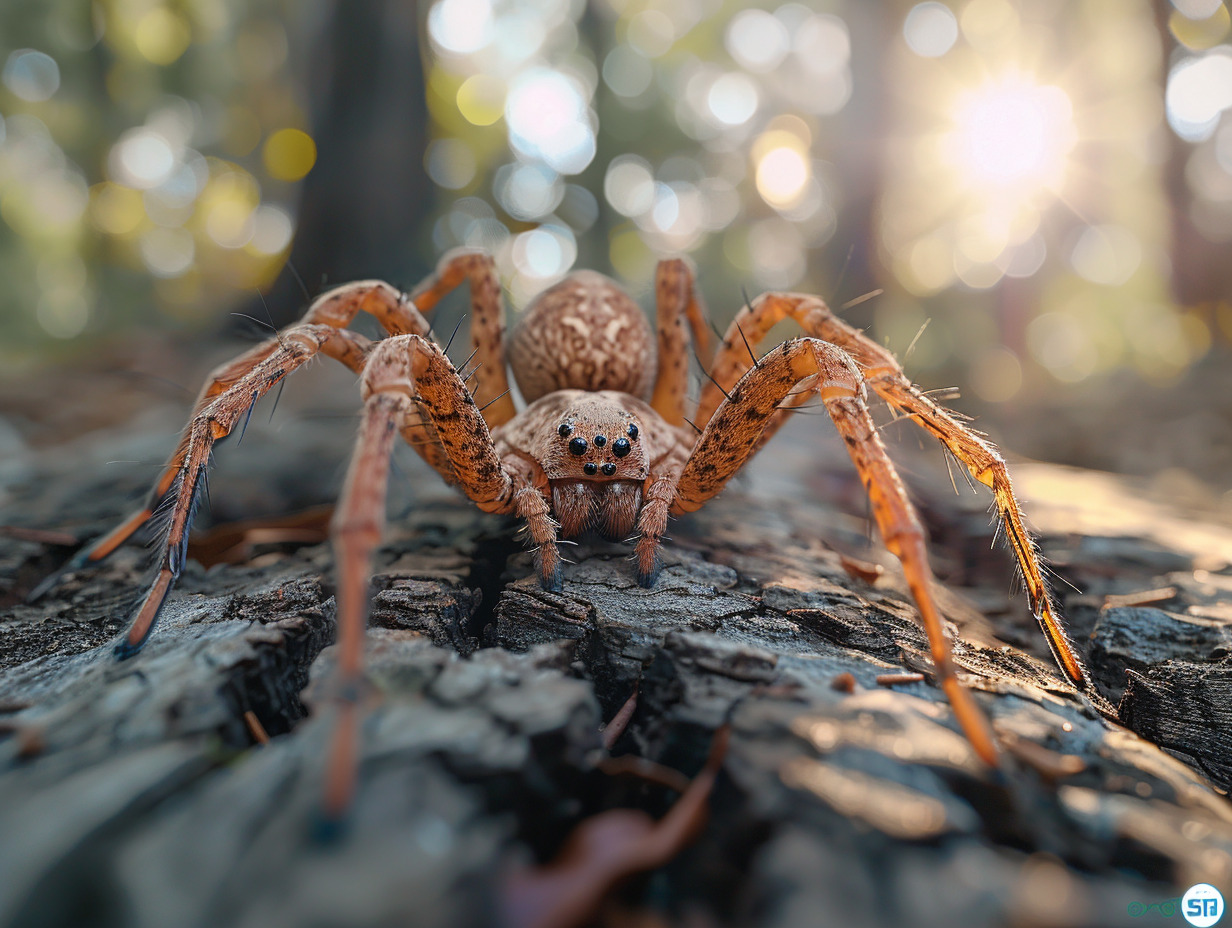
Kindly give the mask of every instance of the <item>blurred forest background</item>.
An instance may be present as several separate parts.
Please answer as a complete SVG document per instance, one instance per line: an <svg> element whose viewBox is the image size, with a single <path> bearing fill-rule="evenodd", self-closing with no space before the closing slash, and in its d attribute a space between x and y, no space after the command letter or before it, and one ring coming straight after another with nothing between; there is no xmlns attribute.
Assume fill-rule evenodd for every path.
<svg viewBox="0 0 1232 928"><path fill-rule="evenodd" d="M1030 454L1147 473L1161 461L1189 455L1196 472L1226 489L1232 460L1232 21L1222 0L879 0L737 3L721 0L95 0L6 0L0 12L0 364L10 376L100 355L152 331L196 339L235 327L235 311L286 325L324 284L377 276L409 289L448 247L478 244L496 253L512 310L575 266L611 272L648 306L655 260L670 253L692 255L716 325L724 326L747 294L780 287L819 293L900 355L925 387L963 386L965 409L1020 432L1009 444Z"/></svg>

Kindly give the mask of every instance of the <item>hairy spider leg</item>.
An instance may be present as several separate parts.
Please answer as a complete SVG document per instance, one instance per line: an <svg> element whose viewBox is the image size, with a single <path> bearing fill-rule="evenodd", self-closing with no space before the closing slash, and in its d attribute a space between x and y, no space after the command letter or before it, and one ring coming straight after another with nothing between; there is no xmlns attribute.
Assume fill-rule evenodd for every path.
<svg viewBox="0 0 1232 928"><path fill-rule="evenodd" d="M819 338L807 337L788 341L765 356L737 382L712 415L682 471L676 489L675 514L694 511L721 490L754 451L759 434L773 418L783 400L805 379L814 378L815 388L841 435L870 499L875 518L886 547L899 559L927 636L938 681L954 709L959 725L978 755L989 765L997 766L997 752L988 721L967 689L958 682L935 597L922 528L868 410L863 375L846 351Z"/></svg>
<svg viewBox="0 0 1232 928"><path fill-rule="evenodd" d="M228 435L249 413L261 396L318 353L354 363L368 351L368 341L355 333L323 324L299 325L282 333L277 347L201 407L190 421L172 464L175 469L159 508L166 514L167 526L159 545L159 567L156 579L139 606L123 639L116 646L116 654L121 660L135 655L147 640L165 600L184 565L191 522L204 485L204 477L213 446Z"/></svg>
<svg viewBox="0 0 1232 928"><path fill-rule="evenodd" d="M190 422L218 397L279 349L290 333L305 325L322 324L344 330L360 311L373 315L390 334L427 334L429 326L405 295L383 281L369 280L349 283L330 290L314 300L300 321L210 372L193 406ZM145 505L112 530L76 554L60 569L43 580L28 596L34 600L53 587L65 574L102 560L112 553L148 521L168 494L184 460L190 435L187 428L175 452L152 489ZM343 338L332 341L329 354L358 374L362 371L370 341L353 333Z"/></svg>
<svg viewBox="0 0 1232 928"><path fill-rule="evenodd" d="M697 414L698 425L705 425L723 398L721 384L735 383L753 363L743 339L756 344L777 321L792 317L808 335L822 339L845 350L862 369L866 383L896 411L906 414L930 432L965 466L975 479L992 490L995 504L1023 578L1031 609L1045 636L1057 664L1069 680L1092 700L1101 713L1115 715L1115 711L1095 688L1084 665L1073 648L1046 584L1039 556L1014 493L1006 464L994 446L920 391L909 381L894 354L836 316L819 297L804 294L766 293L739 312L721 345L711 372L715 382L704 385ZM778 426L788 413L779 413Z"/></svg>
<svg viewBox="0 0 1232 928"><path fill-rule="evenodd" d="M643 495L643 505L638 517L637 528L638 536L634 551L635 573L640 586L651 589L655 584L662 566L660 554L662 539L666 531L668 519L675 501L676 489L685 461L683 456L674 455L669 461L656 465L656 469L647 480Z"/></svg>
<svg viewBox="0 0 1232 928"><path fill-rule="evenodd" d="M436 271L417 286L411 293L411 299L420 310L427 312L433 309L441 299L464 282L469 280L472 317L470 326L473 357L478 366L475 373L476 385L474 392L477 400L485 405L484 418L489 428L502 424L515 417L516 411L509 389L504 350L504 305L494 259L485 251L459 247L448 252L440 259Z"/></svg>
<svg viewBox="0 0 1232 928"><path fill-rule="evenodd" d="M540 541L545 531L554 532L544 499L520 474L505 467L497 455L485 423L466 385L438 344L418 335L392 337L375 345L361 379L364 408L360 430L331 529L337 573L338 673L336 684L340 709L326 774L325 815L335 821L344 814L353 796L357 767L359 701L372 555L384 532L389 460L395 434L408 416L420 414L432 425L461 490L485 512L516 513L527 518L533 539Z"/></svg>
<svg viewBox="0 0 1232 928"><path fill-rule="evenodd" d="M399 392L374 392L364 405L359 433L331 527L331 537L338 580L336 599L338 658L334 697L338 707L327 764L323 813L328 821L338 822L348 807L355 788L358 745L359 704L362 693L362 652L368 605L367 581L373 549L379 544L384 530L389 463L399 418L415 404L408 396Z"/></svg>
<svg viewBox="0 0 1232 928"><path fill-rule="evenodd" d="M691 330L695 349L702 364L709 365L711 356L711 335L695 285L695 274L688 261L682 258L661 260L656 267L655 287L658 336L657 349L657 369L651 405L669 425L681 426L685 423L689 365L689 337L686 323Z"/></svg>

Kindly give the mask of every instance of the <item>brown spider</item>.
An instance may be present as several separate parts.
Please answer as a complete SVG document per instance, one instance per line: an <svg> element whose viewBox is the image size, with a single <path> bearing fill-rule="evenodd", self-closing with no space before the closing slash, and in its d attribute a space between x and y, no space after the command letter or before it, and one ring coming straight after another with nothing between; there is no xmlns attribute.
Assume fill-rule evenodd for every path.
<svg viewBox="0 0 1232 928"><path fill-rule="evenodd" d="M1037 619L1066 678L1094 699L1099 699L1055 612L1003 460L994 448L913 386L891 353L833 315L821 298L802 294L768 293L741 309L713 357L690 266L680 259L660 261L656 274L657 348L643 312L613 281L595 272L578 271L540 295L525 312L509 343L508 361L528 406L519 414L509 394L500 286L493 259L484 252L460 249L445 256L435 272L409 296L378 280L346 284L315 299L302 321L211 373L177 449L143 508L71 561L66 570L101 560L161 509L168 517L157 576L115 652L124 659L141 649L184 562L188 534L212 446L240 425L262 394L320 351L359 374L364 407L359 435L332 527L337 570L341 720L336 730L326 806L339 811L348 801L354 778L356 717L371 554L382 538L389 457L397 433L485 512L515 514L526 522L540 582L547 590L561 589L561 559L556 540L592 530L616 540L636 533L635 568L639 583L651 587L659 571L659 547L669 516L694 511L719 492L800 403L817 393L842 435L867 492L885 544L899 559L929 640L937 677L968 740L984 762L998 764L989 722L956 676L934 595L922 529L866 406L867 387L936 436L993 493ZM475 371L461 375L431 336L424 313L465 280L470 283ZM690 424L686 418L689 330L709 374ZM775 323L794 318L804 332L755 361L751 349ZM361 310L373 315L391 336L375 342L345 328Z"/></svg>

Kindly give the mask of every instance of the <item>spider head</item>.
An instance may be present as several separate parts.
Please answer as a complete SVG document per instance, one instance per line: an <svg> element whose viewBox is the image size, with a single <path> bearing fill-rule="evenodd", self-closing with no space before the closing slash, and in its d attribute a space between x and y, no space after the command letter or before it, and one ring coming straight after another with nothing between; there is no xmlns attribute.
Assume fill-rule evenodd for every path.
<svg viewBox="0 0 1232 928"><path fill-rule="evenodd" d="M648 475L648 461L641 437L640 423L620 403L600 394L590 394L567 409L556 424L550 452L543 463L552 488L552 503L562 537L571 537L592 529L611 539L623 539L633 532L642 501L642 486Z"/></svg>

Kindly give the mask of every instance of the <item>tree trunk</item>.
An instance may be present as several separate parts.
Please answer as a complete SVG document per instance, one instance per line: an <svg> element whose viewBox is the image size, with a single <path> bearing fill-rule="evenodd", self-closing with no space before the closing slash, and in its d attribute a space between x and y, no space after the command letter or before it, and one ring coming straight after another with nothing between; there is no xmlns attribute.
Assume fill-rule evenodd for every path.
<svg viewBox="0 0 1232 928"><path fill-rule="evenodd" d="M242 564L189 565L144 653L120 664L109 647L142 583L144 551L132 544L28 606L21 597L73 550L53 529L84 541L122 517L154 471L104 466L111 459L158 459L172 443L163 418L119 435L94 432L67 446L15 453L0 470L6 534L0 535L0 590L5 596L0 700L0 923L11 925L473 925L495 920L514 874L553 859L577 825L604 810L629 806L661 817L677 794L642 778L605 774L600 728L637 691L633 720L611 749L696 775L721 724L732 732L704 830L660 871L625 882L602 905L599 922L802 925L1146 924L1135 917L1203 880L1232 891L1231 688L1232 529L1185 519L1133 496L1112 476L1038 466L1017 469L1080 648L1131 729L1105 722L1062 683L1023 604L1008 597L1009 559L990 547L985 497L912 483L930 529L959 668L1001 735L1003 768L994 772L978 762L931 677L928 649L893 559L867 541L862 491L824 420L801 415L720 499L674 525L656 588L637 587L624 545L586 544L570 550L562 595L540 590L513 524L478 512L403 452L387 543L376 559L361 781L345 834L323 843L315 830L331 719L321 680L335 628L329 550L313 518L244 552ZM260 515L328 501L336 490L352 424L299 421L225 449L213 492L216 516ZM1167 588L1167 592L1104 606L1105 596ZM883 681L919 671L920 682Z"/></svg>

